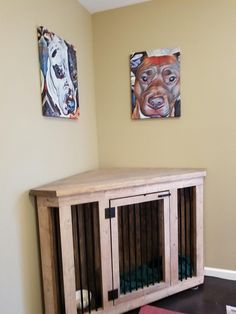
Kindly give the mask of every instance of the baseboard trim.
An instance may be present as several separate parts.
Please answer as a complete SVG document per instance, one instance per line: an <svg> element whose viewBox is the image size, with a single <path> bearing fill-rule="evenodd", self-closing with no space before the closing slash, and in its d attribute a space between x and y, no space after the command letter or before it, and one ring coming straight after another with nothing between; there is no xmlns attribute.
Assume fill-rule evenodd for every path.
<svg viewBox="0 0 236 314"><path fill-rule="evenodd" d="M204 275L209 276L221 278L223 279L234 280L236 281L236 271L224 269L213 268L209 267L205 267L204 270Z"/></svg>

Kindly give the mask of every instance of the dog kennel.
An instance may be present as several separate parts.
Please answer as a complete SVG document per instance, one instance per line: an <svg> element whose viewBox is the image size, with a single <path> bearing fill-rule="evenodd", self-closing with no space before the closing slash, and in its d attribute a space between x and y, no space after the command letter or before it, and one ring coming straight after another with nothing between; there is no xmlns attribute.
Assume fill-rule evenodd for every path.
<svg viewBox="0 0 236 314"><path fill-rule="evenodd" d="M94 171L69 178L31 191L31 195L36 196L38 215L45 311L46 314L105 313L121 313L179 291L201 284L203 280L202 228L203 192L203 178L205 174L205 170L181 170L139 169L137 170L120 170Z"/></svg>

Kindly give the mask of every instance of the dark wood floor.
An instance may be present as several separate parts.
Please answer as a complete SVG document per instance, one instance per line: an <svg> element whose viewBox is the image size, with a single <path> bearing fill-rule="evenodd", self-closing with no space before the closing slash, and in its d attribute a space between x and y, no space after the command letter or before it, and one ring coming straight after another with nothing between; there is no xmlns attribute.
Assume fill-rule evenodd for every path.
<svg viewBox="0 0 236 314"><path fill-rule="evenodd" d="M191 289L177 294L161 300L151 304L151 305L164 308L166 309L178 311L189 314L226 314L226 305L236 306L236 281L226 280L217 278L209 277L205 277L205 282L196 290ZM126 313L132 314L136 314L139 312L139 308L135 310Z"/></svg>

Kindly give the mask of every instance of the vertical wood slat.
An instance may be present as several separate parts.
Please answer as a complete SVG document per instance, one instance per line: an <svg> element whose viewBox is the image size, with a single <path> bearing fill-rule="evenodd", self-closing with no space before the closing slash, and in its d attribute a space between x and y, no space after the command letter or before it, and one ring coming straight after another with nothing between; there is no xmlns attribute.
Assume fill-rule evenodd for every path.
<svg viewBox="0 0 236 314"><path fill-rule="evenodd" d="M163 278L163 270L162 263L164 262L163 255L164 252L162 250L163 246L161 243L163 240L164 242L163 237L161 234L163 222L160 221L162 206L162 201L158 201L158 203L155 203L154 208L155 215L154 216L154 224L156 231L153 235L155 236L154 239L154 252L157 254L155 254L157 257L156 263L157 273L157 282L160 283L160 282Z"/></svg>
<svg viewBox="0 0 236 314"><path fill-rule="evenodd" d="M134 244L134 259L135 275L135 286L136 290L138 289L137 280L137 228L136 223L137 219L136 221L137 211L135 210L135 206L133 203L133 209L134 225L134 240L133 238Z"/></svg>
<svg viewBox="0 0 236 314"><path fill-rule="evenodd" d="M85 204L82 206L83 210L83 230L85 238L84 237L85 249L85 262L87 267L86 268L86 275L87 287L88 291L91 291L90 282L90 281L89 256L88 247L89 249L88 236L88 231L87 226L89 219L88 220L86 216L89 215L89 204ZM89 297L88 299L88 310L90 314L91 312L91 301Z"/></svg>
<svg viewBox="0 0 236 314"><path fill-rule="evenodd" d="M100 286L97 286L96 269L96 260L97 256L95 246L95 230L96 226L98 226L95 222L94 216L96 215L96 212L98 208L96 203L92 203L91 205L90 203L91 220L91 224L92 248L92 259L93 265L92 269L93 269L92 273L94 285L94 289L95 307L96 311L98 308L98 287ZM99 251L99 266L100 264L100 245L99 248L97 248ZM99 239L99 231L98 234L98 238L96 239ZM97 220L96 221L97 223Z"/></svg>
<svg viewBox="0 0 236 314"><path fill-rule="evenodd" d="M129 289L130 293L132 291L131 280L131 252L132 248L131 243L131 237L130 235L131 225L130 210L131 206L132 205L128 206L127 210L128 222L128 250L129 254L128 255L129 265L128 269L129 267Z"/></svg>
<svg viewBox="0 0 236 314"><path fill-rule="evenodd" d="M189 214L189 207L187 207L187 202L186 187L183 191L184 199L184 238L185 244L184 242L185 252L185 271L184 276L185 274L185 279L189 278L188 277L188 265L187 261L188 255L187 249L188 241L188 237L189 233L187 232L188 226L187 217L187 211ZM192 266L193 265L190 265L190 269Z"/></svg>
<svg viewBox="0 0 236 314"><path fill-rule="evenodd" d="M148 258L148 243L149 245L148 240L148 213L149 215L148 210L149 212L148 204L150 203L145 202L144 205L144 209L145 225L145 245L144 243L145 249L146 260L146 264L147 266L149 261ZM146 267L146 285L148 288L149 284L149 278L148 267Z"/></svg>
<svg viewBox="0 0 236 314"><path fill-rule="evenodd" d="M171 276L171 284L173 285L178 283L179 278L178 273L179 269L178 264L178 197L177 193L178 194L176 189L172 189L174 190L170 190L171 195L170 198L170 243L171 249L170 253L171 265L170 272L171 270L170 278Z"/></svg>
<svg viewBox="0 0 236 314"><path fill-rule="evenodd" d="M61 248L61 246L60 227L59 222L59 210L56 206L56 208L51 208L50 215L51 213L52 221L52 227L54 250L54 260L55 260L54 264L56 277L57 295L58 306L60 311L58 314L61 313L61 314L65 313L64 292L64 288L62 270Z"/></svg>
<svg viewBox="0 0 236 314"><path fill-rule="evenodd" d="M183 278L183 265L184 249L184 235L185 237L184 230L184 216L183 218L184 210L183 212L184 206L184 200L183 189L179 189L179 251L180 275L180 279L182 282Z"/></svg>
<svg viewBox="0 0 236 314"><path fill-rule="evenodd" d="M111 230L112 250L112 260L113 266L112 264L113 274L113 288L111 289L118 289L118 296L120 293L120 278L119 259L119 249L118 230L118 212L116 207L115 210L115 217L111 219L110 218ZM116 304L116 300L114 300L114 304Z"/></svg>
<svg viewBox="0 0 236 314"><path fill-rule="evenodd" d="M189 221L188 235L189 243L188 241L189 248L188 246L189 257L189 261L191 266L190 269L190 279L193 275L194 268L193 249L193 240L194 242L193 233L194 228L193 221L194 209L195 205L193 203L193 196L195 193L195 187L189 187L187 191L188 198L189 204L189 218L188 216Z"/></svg>
<svg viewBox="0 0 236 314"><path fill-rule="evenodd" d="M65 314L77 314L75 292L76 291L75 280L74 254L73 240L72 231L72 223L71 206L70 206L59 201L59 211L60 225L61 245L62 257L63 279L64 284L65 304Z"/></svg>
<svg viewBox="0 0 236 314"><path fill-rule="evenodd" d="M121 239L122 240L118 242L120 243L119 250L119 259L121 263L120 264L120 271L123 273L123 293L126 294L126 288L125 279L126 281L125 274L125 247L124 230L124 207L122 206L117 210L119 215L120 212L120 225L119 227L121 231L119 235L120 235ZM121 288L122 290L122 287L120 287Z"/></svg>
<svg viewBox="0 0 236 314"><path fill-rule="evenodd" d="M164 263L163 262L164 269L163 273L164 279L165 282L169 284L170 282L170 267L171 263L170 256L170 209L169 204L170 206L169 198L165 198L163 199L164 203L163 209L164 221L164 241L163 245L164 245L163 249Z"/></svg>
<svg viewBox="0 0 236 314"><path fill-rule="evenodd" d="M196 229L195 229L197 234L196 235L196 275L199 276L203 276L204 272L204 266L203 245L203 185L200 185L196 186L196 198L195 202L196 206Z"/></svg>
<svg viewBox="0 0 236 314"><path fill-rule="evenodd" d="M45 314L55 314L60 313L59 311L57 299L57 291L55 273L55 260L53 243L52 224L51 210L48 206L44 205L44 197L37 197L37 205L38 217L39 229L40 247L42 270L44 297Z"/></svg>
<svg viewBox="0 0 236 314"><path fill-rule="evenodd" d="M109 202L104 199L100 199L99 202L99 219L100 239L100 243L101 251L101 262L102 284L102 290L103 306L104 310L108 309L112 306L112 302L108 300L108 291L112 290L112 285L111 276L112 272L111 261L111 244L110 225L110 221L109 219L105 219L105 208L109 208Z"/></svg>
<svg viewBox="0 0 236 314"><path fill-rule="evenodd" d="M82 289L83 285L82 268L82 261L81 257L82 253L80 242L80 231L79 210L79 206L77 205L73 207L72 212L73 235L74 239L74 245L75 247L74 252L75 252L74 256L75 266L76 286L76 290L80 290L81 310L83 314L83 310L84 312L83 306L84 302L83 301L83 296Z"/></svg>

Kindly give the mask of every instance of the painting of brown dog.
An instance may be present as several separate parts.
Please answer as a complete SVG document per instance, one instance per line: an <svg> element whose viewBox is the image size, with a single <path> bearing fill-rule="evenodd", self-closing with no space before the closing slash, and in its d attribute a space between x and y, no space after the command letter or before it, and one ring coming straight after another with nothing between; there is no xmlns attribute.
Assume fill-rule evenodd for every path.
<svg viewBox="0 0 236 314"><path fill-rule="evenodd" d="M179 48L170 49L166 48L167 49L161 49L149 51L135 52L130 57L131 85L132 113L132 119L159 118L180 117L180 106L181 102L180 97L180 52Z"/></svg>

